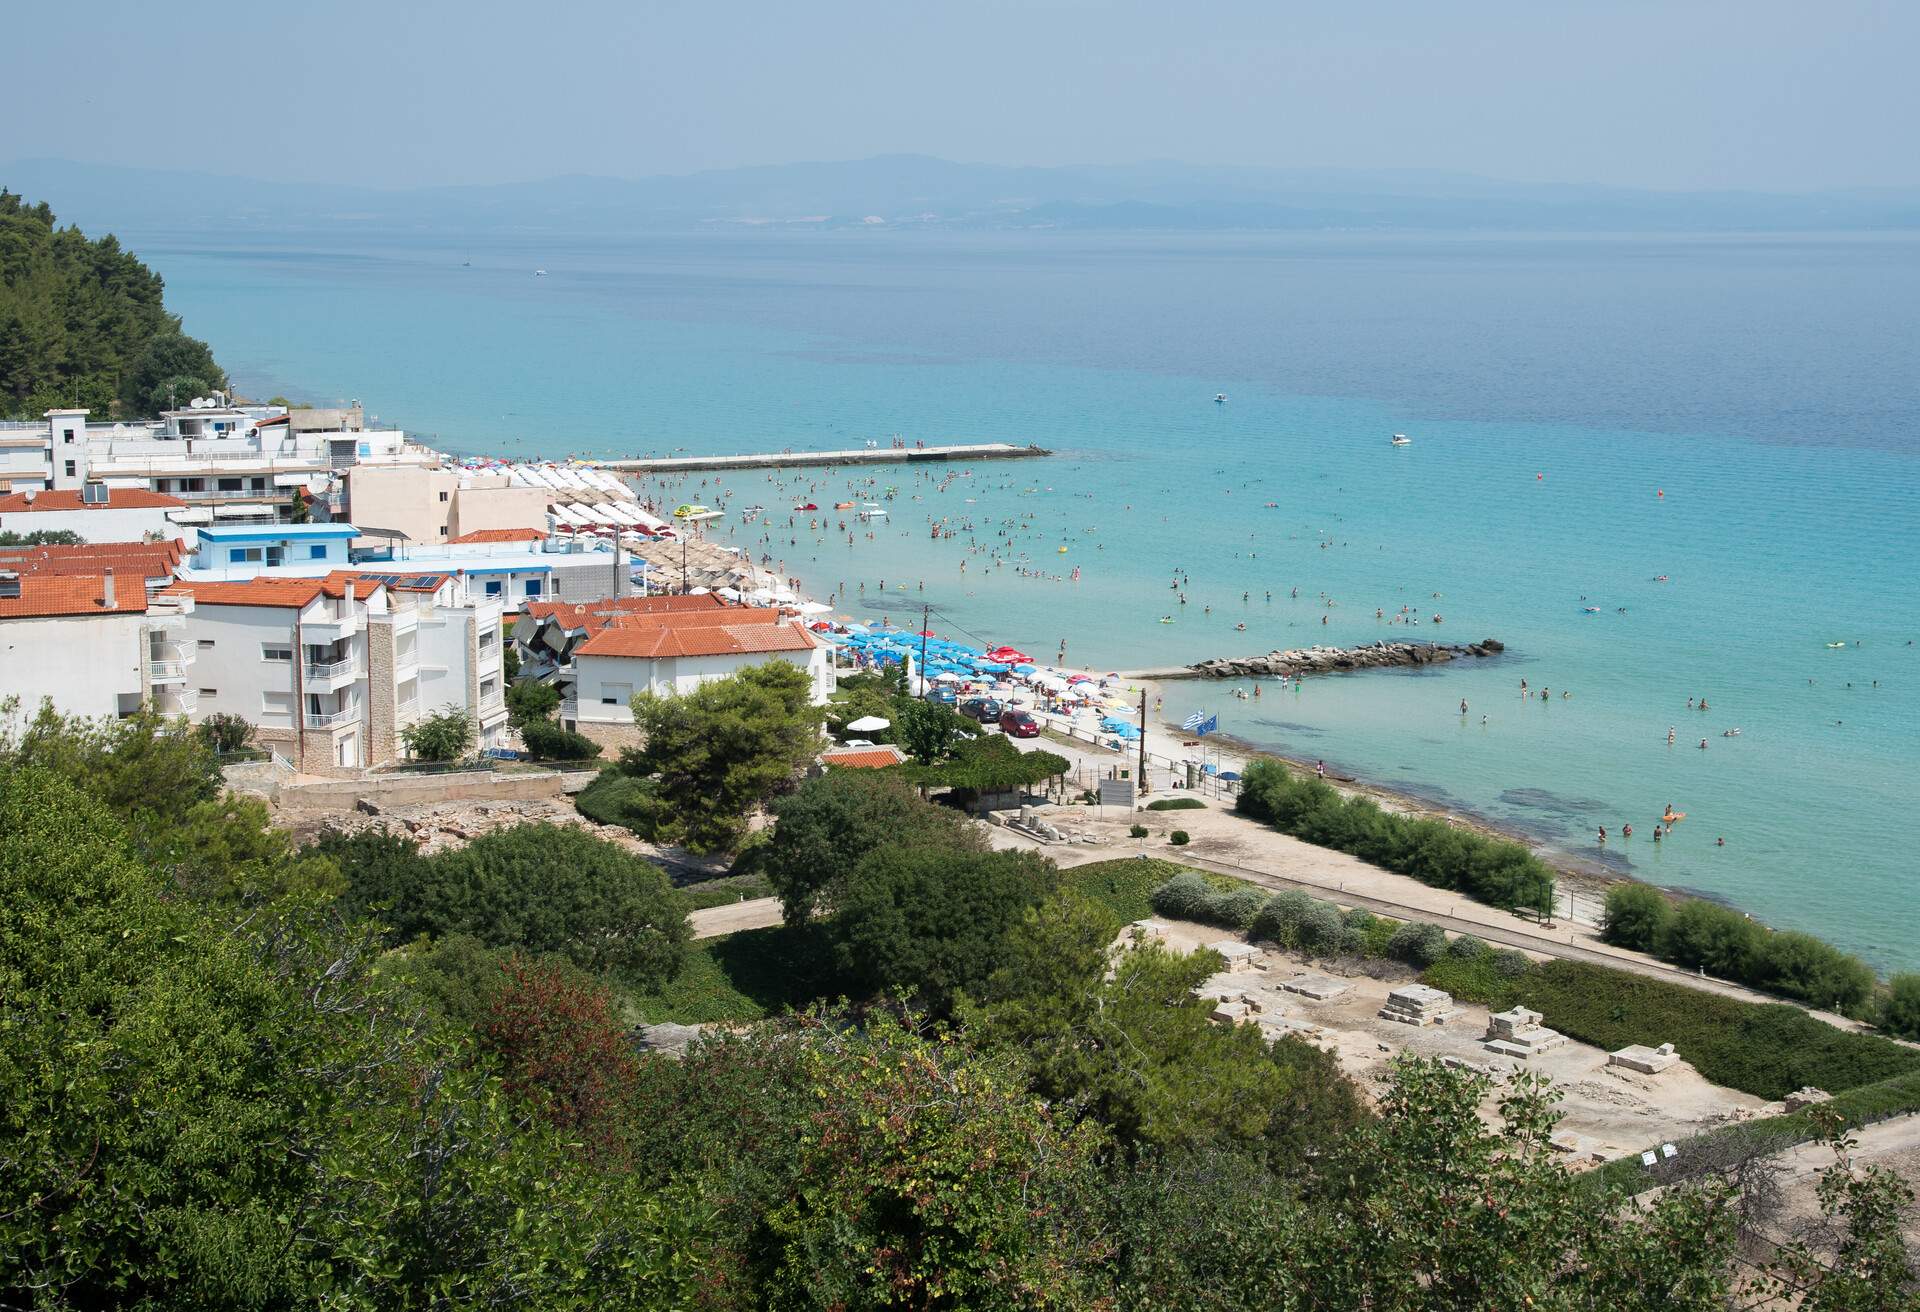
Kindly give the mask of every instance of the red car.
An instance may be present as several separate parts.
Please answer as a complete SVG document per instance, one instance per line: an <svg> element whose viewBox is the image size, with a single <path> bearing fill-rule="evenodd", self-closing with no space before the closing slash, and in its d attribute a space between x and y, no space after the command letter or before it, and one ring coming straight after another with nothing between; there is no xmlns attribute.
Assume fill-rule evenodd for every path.
<svg viewBox="0 0 1920 1312"><path fill-rule="evenodd" d="M1040 735L1040 725L1028 712L1017 710L1005 710L999 718L999 726L1007 736L1017 738L1034 738Z"/></svg>

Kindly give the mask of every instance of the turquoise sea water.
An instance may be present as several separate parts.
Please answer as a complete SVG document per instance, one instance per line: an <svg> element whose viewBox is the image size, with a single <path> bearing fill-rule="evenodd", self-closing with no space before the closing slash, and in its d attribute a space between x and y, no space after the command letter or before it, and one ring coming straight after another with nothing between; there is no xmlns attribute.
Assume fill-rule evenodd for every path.
<svg viewBox="0 0 1920 1312"><path fill-rule="evenodd" d="M900 491L874 541L785 522L794 500L846 500L850 479L811 472L686 480L661 496L769 506L779 540L733 531L854 611L905 619L933 604L944 627L1111 669L1383 637L1505 640L1507 657L1430 672L1323 679L1249 703L1219 685L1169 685L1167 712L1217 710L1223 730L1524 829L1543 843L1828 936L1889 969L1920 965L1920 916L1906 816L1920 771L1920 591L1913 579L1920 514L1920 243L1910 239L917 236L839 234L467 243L459 237L127 234L168 279L170 300L251 393L364 399L373 410L454 450L544 456L858 446L867 439L1036 441L1060 453L1051 461L879 474ZM1668 802L1691 817L1659 847L1646 836ZM1444 625L1388 625L1403 605ZM1519 679L1553 697L1520 701ZM963 531L935 542L930 518Z"/></svg>

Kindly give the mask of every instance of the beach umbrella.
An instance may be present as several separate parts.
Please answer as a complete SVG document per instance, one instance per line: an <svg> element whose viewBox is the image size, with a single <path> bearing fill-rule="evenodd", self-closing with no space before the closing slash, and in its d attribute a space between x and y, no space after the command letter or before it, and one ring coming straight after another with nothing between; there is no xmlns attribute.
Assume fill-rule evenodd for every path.
<svg viewBox="0 0 1920 1312"><path fill-rule="evenodd" d="M851 732L862 733L883 730L890 727L890 721L884 718L870 715L862 717L848 723L845 728Z"/></svg>
<svg viewBox="0 0 1920 1312"><path fill-rule="evenodd" d="M830 612L831 608L825 604L813 601L808 601L799 605L797 609L802 616L816 616Z"/></svg>
<svg viewBox="0 0 1920 1312"><path fill-rule="evenodd" d="M961 682L961 676L949 669L938 673L935 677L935 682L941 682L954 683Z"/></svg>
<svg viewBox="0 0 1920 1312"><path fill-rule="evenodd" d="M1220 771L1217 776L1219 779L1227 781L1239 781L1242 777L1240 773L1235 771Z"/></svg>

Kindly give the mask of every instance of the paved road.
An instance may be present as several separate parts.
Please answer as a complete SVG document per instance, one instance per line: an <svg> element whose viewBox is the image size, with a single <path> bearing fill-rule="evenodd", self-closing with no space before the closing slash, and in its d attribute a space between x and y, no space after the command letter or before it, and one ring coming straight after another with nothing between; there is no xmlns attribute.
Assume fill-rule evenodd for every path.
<svg viewBox="0 0 1920 1312"><path fill-rule="evenodd" d="M778 897L766 897L694 911L688 917L694 939L714 938L745 930L771 927L782 922L782 908Z"/></svg>

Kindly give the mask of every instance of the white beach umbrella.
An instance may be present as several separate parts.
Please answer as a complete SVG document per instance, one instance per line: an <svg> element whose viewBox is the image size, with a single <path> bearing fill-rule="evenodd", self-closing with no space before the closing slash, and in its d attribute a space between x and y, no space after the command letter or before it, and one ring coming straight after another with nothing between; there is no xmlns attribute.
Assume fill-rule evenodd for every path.
<svg viewBox="0 0 1920 1312"><path fill-rule="evenodd" d="M848 731L858 733L874 732L890 728L890 721L884 718L870 715L855 720L845 725Z"/></svg>

